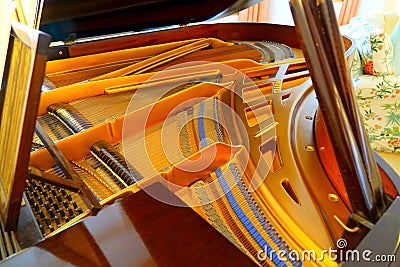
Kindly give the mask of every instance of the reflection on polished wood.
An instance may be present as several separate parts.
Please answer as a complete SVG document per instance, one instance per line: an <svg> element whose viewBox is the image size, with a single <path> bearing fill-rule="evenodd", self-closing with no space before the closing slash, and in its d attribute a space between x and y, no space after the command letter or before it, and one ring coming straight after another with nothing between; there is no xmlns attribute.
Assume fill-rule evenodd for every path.
<svg viewBox="0 0 400 267"><path fill-rule="evenodd" d="M104 209L96 217L90 217L74 226L5 261L4 264L8 266L63 266L67 265L84 266L213 266L230 266L234 262L236 266L251 266L255 264L191 209L171 206L154 199L142 190ZM164 195L177 201L175 196L160 184L153 184L146 191Z"/></svg>

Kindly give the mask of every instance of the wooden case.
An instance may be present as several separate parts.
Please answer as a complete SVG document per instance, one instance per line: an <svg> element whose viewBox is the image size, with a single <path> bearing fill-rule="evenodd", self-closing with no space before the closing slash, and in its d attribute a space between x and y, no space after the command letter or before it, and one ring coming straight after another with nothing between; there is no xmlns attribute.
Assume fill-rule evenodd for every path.
<svg viewBox="0 0 400 267"><path fill-rule="evenodd" d="M140 129L151 131L167 120L169 114L180 114L190 107L196 110L204 98L212 99L216 97L224 103L233 105L239 110L248 110L239 116L245 126L245 135L235 132L238 136L230 136L231 142L227 144L214 138L215 144L203 148L199 147L200 140L191 139L192 146L197 147L187 158L176 159L172 164L160 163L154 158L163 151L149 152L152 156L146 155L146 149L171 146L160 141L158 137L142 148L136 148L130 164L145 177L143 180L120 191L100 198L101 206L110 204L116 199L137 191L146 191L155 183L161 183L186 204L180 204L175 201L171 204L190 206L207 221L211 220L198 203L192 203L191 195L195 194L192 185L203 177L213 177L215 171L222 167L227 168L232 159L239 166L253 172L254 166L239 165L243 158L251 157L251 162L256 162L261 147L267 158L269 151L278 150L273 157L274 166L266 180L270 184L264 183L254 194L254 198L267 202L281 199L279 207L289 212L265 211L275 230L284 236L291 248L300 250L300 246L293 248L304 233L304 229L309 229L303 244L312 244L314 239L325 245L310 245L314 247L329 247L330 240L327 229L332 230L338 238L342 230L333 219L328 220L328 229L317 211L316 204L306 188L306 183L311 183L315 174L302 176L295 165L296 159L291 153L290 142L283 134L294 125L287 122L294 113L291 107L301 94L305 94L308 102L313 103L311 85L305 67L295 36L294 27L251 23L232 23L189 26L155 33L148 33L85 44L78 44L70 46L70 52L79 47L110 49L128 44L136 46L125 50L96 53L48 62L46 72L47 77L50 81L56 77L64 77L75 73L74 68L87 64L98 64L96 60L102 61L107 58L145 57L162 49L172 50L194 40L211 40L213 48L232 41L250 41L269 40L290 46L296 53L297 58L274 64L260 64L247 59L234 59L223 62L223 66L210 66L203 70L202 65L190 65L183 68L98 80L68 85L42 93L38 114L39 120L48 113L49 107L57 103L78 103L87 99L105 99L97 104L88 104L102 113L105 109L108 116L97 118L91 122L93 127L56 142L57 146L69 161L79 168L78 172L86 177L89 173L82 163L91 153L91 147L100 140L104 140L111 144L122 146L126 135L137 135ZM166 79L166 75L173 77L171 86L184 82L206 81L155 102L147 102L148 107L141 102L131 112L127 102L122 110L112 114L112 110L116 109L118 95L127 95L134 90L156 90L157 83ZM266 116L270 106L257 108L257 102L250 104L242 103L225 91L224 87L234 87L228 83L236 82L228 77L234 75L232 69L245 73L254 80L267 83L263 87L270 100L275 117ZM30 166L47 172L56 173L52 156L44 148L31 153ZM53 231L46 231L42 234L55 241L59 231L92 214L75 195L71 198L81 208L81 212L62 227ZM213 159L208 167L194 173L182 170L183 166L195 161L201 155ZM326 179L321 185L325 190L317 190L321 202L329 192L335 191ZM242 138L256 135L260 133L258 137L250 138L250 151L240 147ZM344 205L340 202L325 202L327 210L338 212L332 206ZM312 139L312 120L301 127L309 131L308 137ZM254 250L254 241L248 241L251 245L240 252L249 255L249 250ZM127 132L124 126L129 121L137 126ZM198 124L200 120L193 119L193 132L199 131ZM156 172L150 170L146 167L149 160L155 165ZM152 197L163 200L163 193L155 192ZM342 206L340 217L346 218L348 211ZM223 127L231 127L234 122L225 117L226 123ZM245 231L242 226L232 226L233 231ZM257 260L257 254L253 252L250 257L255 264ZM322 167L313 169L320 175L324 175ZM257 96L250 85L249 95ZM205 77L196 77L197 73L206 73ZM245 235L240 241L245 243L249 236ZM305 113L313 116L313 108ZM298 134L301 129L296 129L292 134ZM275 94L271 94L276 82ZM302 230L293 231L299 226ZM159 40L168 41L160 44ZM262 168L267 172L267 165ZM281 171L287 172L282 177ZM294 217L287 217L291 212Z"/></svg>
<svg viewBox="0 0 400 267"><path fill-rule="evenodd" d="M76 13L73 4L68 4L70 8L59 10L72 13L62 16L51 16L53 1L49 1L48 9L44 9L43 27L66 41L64 45L51 46L51 60L47 63L45 80L38 110L37 120L49 135L50 150L45 149L44 141L35 134L29 163L30 171L25 193L35 219L30 225L44 241L4 263L17 266L33 255L40 258L36 265L47 263L103 266L148 264L166 266L229 264L230 259L236 265L279 265L285 262L291 266L316 266L321 263L302 261L294 252L311 250L317 253L336 246L336 242L348 229L345 225L352 212L330 177L317 152L326 148L315 143L318 104L307 67L294 27L261 23L230 23L185 25L193 19L205 20L216 13L229 12L242 2L221 1L210 10L196 10L197 1L171 5L172 1L157 1L166 9L147 12L153 4L134 3L101 16L108 7L102 0L95 9L88 1L82 1L93 8L88 16ZM180 58L182 54L207 48L217 50L242 44L251 45L267 41L279 47L279 52L289 48L289 57L277 62L256 62L244 56L213 55L215 63L205 62L188 63L165 69L162 64L148 65L159 56ZM110 38L106 36L82 41L79 37L114 31L114 21L123 30L177 23L184 25L172 29L123 34ZM68 185L58 179L68 175L56 165L65 159L68 170L80 177L84 183L77 192L67 191ZM354 50L351 40L343 37L349 59ZM54 123L54 116L69 118L73 123ZM392 197L397 197L396 182L388 181ZM112 155L115 160L105 167L105 154ZM336 266L338 262L325 258L322 264ZM393 176L386 166L381 172L385 176ZM29 246L37 240L26 238L24 245ZM107 25L98 31L99 20ZM130 246L137 257L128 256ZM73 20L63 20L75 12ZM128 72L118 73L120 68L128 68ZM188 5L195 8L182 13Z"/></svg>

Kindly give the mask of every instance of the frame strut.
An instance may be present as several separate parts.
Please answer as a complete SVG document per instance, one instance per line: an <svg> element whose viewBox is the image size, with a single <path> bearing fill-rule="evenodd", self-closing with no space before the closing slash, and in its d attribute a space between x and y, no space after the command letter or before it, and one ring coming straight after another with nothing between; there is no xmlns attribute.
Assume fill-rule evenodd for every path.
<svg viewBox="0 0 400 267"><path fill-rule="evenodd" d="M56 145L43 128L37 120L36 125L35 131L38 136L55 161L59 166L66 176L68 180L69 179L73 181L71 188L77 187L79 189L78 193L81 195L83 200L87 206L91 211L96 212L100 210L101 206L99 202L93 194L82 180L77 172L73 168L73 167ZM48 176L43 179L52 179ZM65 187L65 183L61 185ZM70 185L71 183L67 184Z"/></svg>

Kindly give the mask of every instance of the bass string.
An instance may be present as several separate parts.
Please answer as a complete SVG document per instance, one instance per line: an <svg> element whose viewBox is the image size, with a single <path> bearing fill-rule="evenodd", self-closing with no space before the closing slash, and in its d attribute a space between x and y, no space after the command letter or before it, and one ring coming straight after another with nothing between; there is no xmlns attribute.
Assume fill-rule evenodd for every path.
<svg viewBox="0 0 400 267"><path fill-rule="evenodd" d="M115 178L115 177L111 172L111 171L104 166L101 161L100 161L95 157L91 154L90 154L86 156L84 160L87 165L92 169L95 175L96 176L109 186L114 192L117 192L124 188L126 187L121 183L119 179ZM83 164L81 160L79 164Z"/></svg>
<svg viewBox="0 0 400 267"><path fill-rule="evenodd" d="M57 103L50 105L48 108L48 112L60 118L61 121L65 123L68 127L72 129L74 133L78 133L82 131L86 130L92 127L93 125L89 122L85 116L84 116L75 108L72 105L64 103Z"/></svg>
<svg viewBox="0 0 400 267"><path fill-rule="evenodd" d="M115 191L115 187L104 181L106 180L98 174L96 170L89 165L85 159L81 161L72 161L72 165L73 164L79 169L78 172L81 178L88 187L97 197L100 201L105 199L118 191Z"/></svg>
<svg viewBox="0 0 400 267"><path fill-rule="evenodd" d="M67 127L64 123L60 121L60 119L52 114L47 113L37 118L38 121L49 135L50 138L54 141L62 140L63 139L69 136L73 135L73 131ZM45 148L42 142L36 134L35 133L33 139L33 143L34 147L36 144L36 149L32 149L34 151L41 148Z"/></svg>

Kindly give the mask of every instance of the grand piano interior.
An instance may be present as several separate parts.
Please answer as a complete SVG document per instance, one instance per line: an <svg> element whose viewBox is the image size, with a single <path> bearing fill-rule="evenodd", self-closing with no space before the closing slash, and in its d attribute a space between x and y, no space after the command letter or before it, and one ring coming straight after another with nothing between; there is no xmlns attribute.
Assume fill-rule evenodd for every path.
<svg viewBox="0 0 400 267"><path fill-rule="evenodd" d="M136 2L82 1L65 2L48 0L44 4L41 30L50 34L54 40L48 52L49 36L40 32L38 41L28 45L20 28L13 28L2 86L2 115L0 136L2 189L1 194L2 244L0 251L5 266L49 266L69 264L80 266L188 266L230 265L241 266L332 266L358 264L343 257L319 257L327 249L360 250L371 247L377 253L398 256L399 210L399 176L373 152L365 141L362 124L355 108L346 62L355 50L352 40L338 34L331 1L290 1L297 27L257 23L187 24L207 19L217 14L229 15L258 1L170 1ZM315 251L315 259L303 259L302 251ZM152 30L147 29L174 24L181 26ZM326 59L336 63L334 69ZM129 32L115 35L116 30ZM17 61L26 54L26 61ZM82 10L92 11L82 15Z"/></svg>

